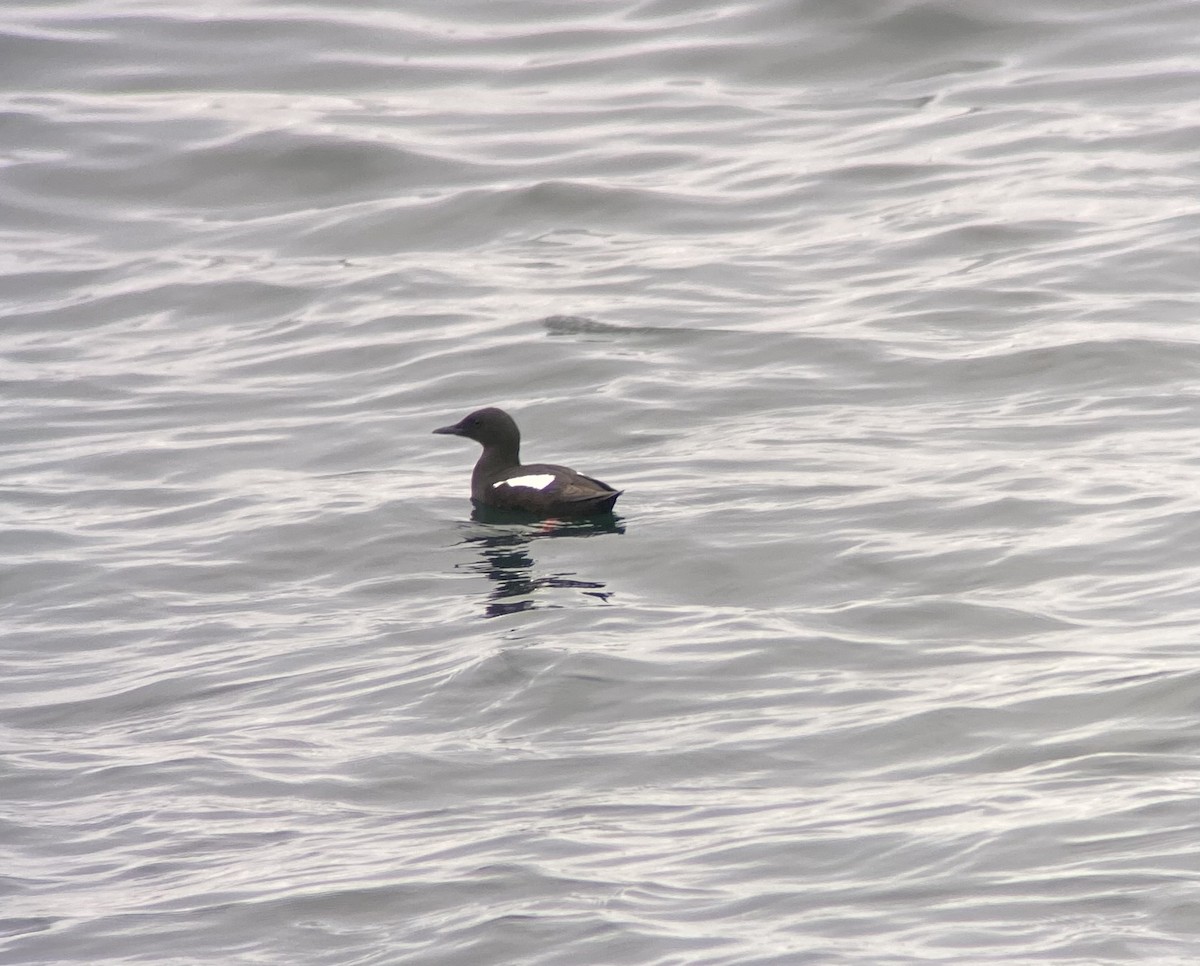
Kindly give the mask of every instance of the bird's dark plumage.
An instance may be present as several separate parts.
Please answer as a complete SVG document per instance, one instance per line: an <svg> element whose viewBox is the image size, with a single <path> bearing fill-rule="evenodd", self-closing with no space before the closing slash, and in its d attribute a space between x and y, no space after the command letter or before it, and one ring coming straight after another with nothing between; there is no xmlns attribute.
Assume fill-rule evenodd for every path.
<svg viewBox="0 0 1200 966"><path fill-rule="evenodd" d="M472 500L479 505L498 509L530 512L543 516L585 516L610 512L621 492L598 480L583 475L569 468L553 464L520 464L520 434L515 421L503 410L489 406L471 413L456 424L436 429L433 433L463 436L481 443L483 451L472 473Z"/></svg>

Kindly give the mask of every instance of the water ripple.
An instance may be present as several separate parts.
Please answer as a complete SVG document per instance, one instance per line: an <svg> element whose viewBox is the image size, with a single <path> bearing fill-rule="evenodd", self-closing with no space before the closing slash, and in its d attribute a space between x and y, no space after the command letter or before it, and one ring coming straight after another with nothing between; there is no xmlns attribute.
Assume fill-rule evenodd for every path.
<svg viewBox="0 0 1200 966"><path fill-rule="evenodd" d="M1191 962L1192 956L1197 584L1195 257L1195 5L1169 0L1136 7L928 2L701 4L654 0L274 7L251 2L226 17L178 4L85 3L14 8L0 32L0 290L3 601L4 956L18 962L183 962L660 963ZM525 459L566 462L626 488L617 516L603 523L495 520L470 511L471 449L438 447L429 430L488 403L518 415Z"/></svg>

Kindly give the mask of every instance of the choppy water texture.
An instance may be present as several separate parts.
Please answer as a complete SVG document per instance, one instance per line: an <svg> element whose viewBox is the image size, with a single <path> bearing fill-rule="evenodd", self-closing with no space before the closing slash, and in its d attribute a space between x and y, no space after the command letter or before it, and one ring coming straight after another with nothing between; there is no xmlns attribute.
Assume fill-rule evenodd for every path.
<svg viewBox="0 0 1200 966"><path fill-rule="evenodd" d="M0 292L5 403L0 415L2 463L0 957L5 963L608 964L1195 963L1200 945L1200 563L1198 261L1200 4L1044 0L769 0L759 3L608 2L204 3L80 0L9 5L0 21ZM428 432L488 403L518 416L528 459L565 462L628 490L612 520L534 525L472 519L466 491L475 445Z"/></svg>

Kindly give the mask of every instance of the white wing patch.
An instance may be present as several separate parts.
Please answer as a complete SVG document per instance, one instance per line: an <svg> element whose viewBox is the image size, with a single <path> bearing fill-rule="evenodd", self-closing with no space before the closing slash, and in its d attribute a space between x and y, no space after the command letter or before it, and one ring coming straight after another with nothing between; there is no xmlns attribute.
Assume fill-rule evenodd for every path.
<svg viewBox="0 0 1200 966"><path fill-rule="evenodd" d="M504 486L513 486L526 487L541 490L545 488L556 479L553 474L533 474L531 475L515 477L501 480L493 484L493 488Z"/></svg>

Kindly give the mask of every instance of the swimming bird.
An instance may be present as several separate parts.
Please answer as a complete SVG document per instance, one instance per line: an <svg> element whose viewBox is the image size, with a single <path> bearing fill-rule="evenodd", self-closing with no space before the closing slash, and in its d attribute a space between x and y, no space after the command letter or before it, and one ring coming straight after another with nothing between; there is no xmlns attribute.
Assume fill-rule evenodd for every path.
<svg viewBox="0 0 1200 966"><path fill-rule="evenodd" d="M521 464L519 456L520 432L513 418L501 409L490 407L472 412L456 424L433 430L433 433L461 436L482 443L483 452L474 468L471 488L472 500L479 505L498 509L523 511L545 516L585 516L610 512L622 491L567 467L553 464Z"/></svg>

